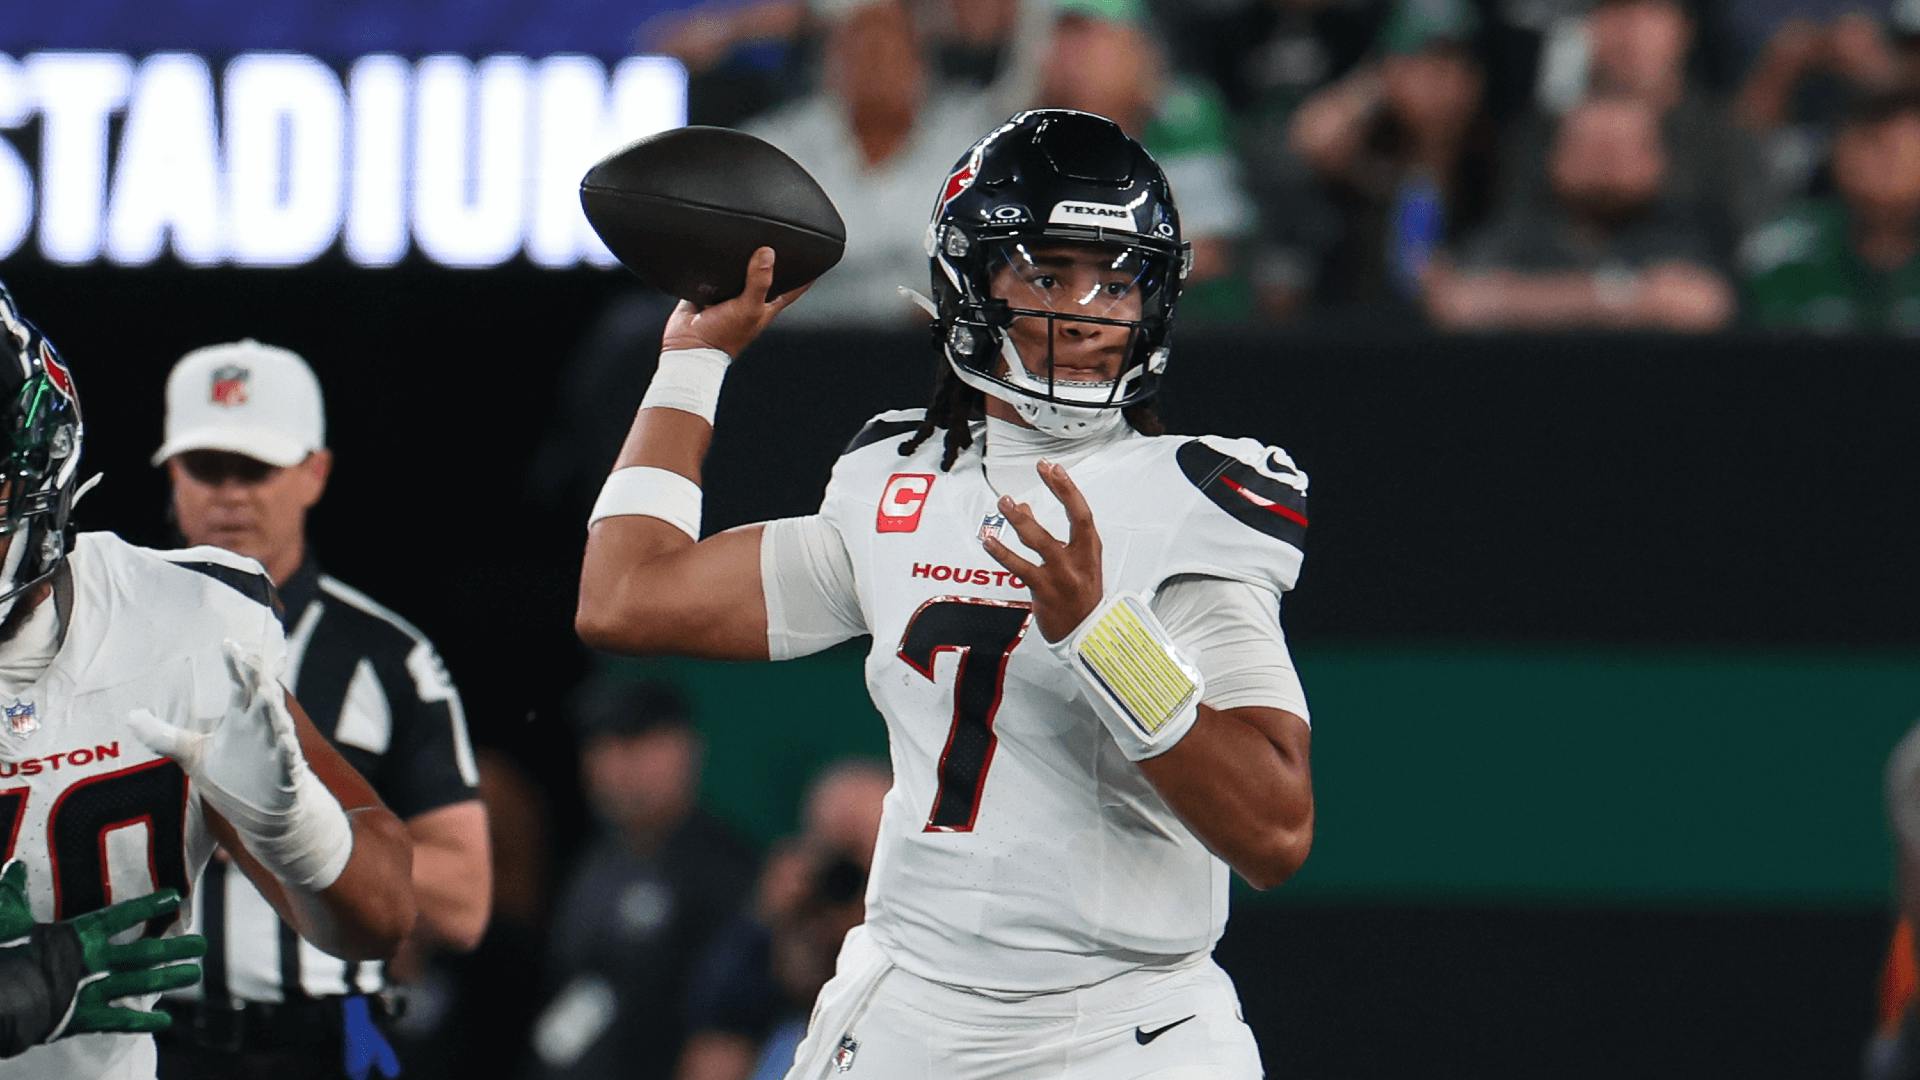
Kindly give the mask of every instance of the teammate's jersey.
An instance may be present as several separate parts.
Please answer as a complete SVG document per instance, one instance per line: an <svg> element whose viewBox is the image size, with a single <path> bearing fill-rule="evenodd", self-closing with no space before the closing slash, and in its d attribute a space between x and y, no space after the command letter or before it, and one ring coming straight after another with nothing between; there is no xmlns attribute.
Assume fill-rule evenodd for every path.
<svg viewBox="0 0 1920 1080"><path fill-rule="evenodd" d="M867 900L867 925L896 964L929 980L1019 994L1089 985L1138 965L1173 962L1211 949L1225 925L1230 871L1185 826L1117 747L1029 616L1029 593L979 545L981 530L1000 525L978 443L943 473L938 434L905 458L896 450L921 413L885 413L865 428L834 469L820 512L839 530L851 561L860 614L874 641L864 669L872 698L888 724L894 786L888 797ZM1293 586L1302 560L1305 480L1285 454L1246 439L1130 436L1097 450L1070 470L1091 508L1103 547L1106 589L1150 593L1176 574L1249 582L1279 595ZM1056 538L1068 536L1064 509L1035 476L1023 490L1010 490ZM1010 527L999 527L1000 540L1033 561Z"/></svg>
<svg viewBox="0 0 1920 1080"><path fill-rule="evenodd" d="M45 674L25 691L0 703L0 844L27 865L34 916L41 921L61 920L166 887L188 893L216 843L178 765L149 751L125 726L128 711L141 706L175 723L204 723L225 715L232 685L221 643L227 638L254 649L276 670L285 648L266 576L249 560L208 547L162 553L132 546L108 533L81 534L68 560L74 589L63 642ZM152 1039L145 1034L75 1035L0 1062L0 1080L151 1080L156 1067ZM140 931L154 937L187 932L186 907L179 915Z"/></svg>

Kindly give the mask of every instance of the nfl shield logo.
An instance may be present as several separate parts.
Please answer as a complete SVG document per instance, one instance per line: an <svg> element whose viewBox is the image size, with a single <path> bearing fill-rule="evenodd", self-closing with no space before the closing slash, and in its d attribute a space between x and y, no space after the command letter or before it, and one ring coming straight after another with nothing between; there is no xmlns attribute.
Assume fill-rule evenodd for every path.
<svg viewBox="0 0 1920 1080"><path fill-rule="evenodd" d="M7 729L12 735L25 736L35 731L40 727L34 703L17 701L13 704L4 706L4 712Z"/></svg>
<svg viewBox="0 0 1920 1080"><path fill-rule="evenodd" d="M213 404L228 407L244 405L248 399L246 389L249 373L247 369L237 366L229 365L217 369L213 372L210 399Z"/></svg>
<svg viewBox="0 0 1920 1080"><path fill-rule="evenodd" d="M853 1065L859 1046L858 1042L849 1034L843 1035L833 1057L833 1062L836 1072L843 1073L850 1071Z"/></svg>
<svg viewBox="0 0 1920 1080"><path fill-rule="evenodd" d="M984 518L976 538L982 542L989 538L999 538L1001 532L1007 523L1007 519L1002 515L995 513L988 513Z"/></svg>

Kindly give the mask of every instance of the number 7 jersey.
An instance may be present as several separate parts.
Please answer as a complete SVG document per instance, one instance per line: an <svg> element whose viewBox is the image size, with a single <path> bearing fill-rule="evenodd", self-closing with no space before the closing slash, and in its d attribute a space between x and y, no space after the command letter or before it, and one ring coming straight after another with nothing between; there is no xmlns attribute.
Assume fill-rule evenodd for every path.
<svg viewBox="0 0 1920 1080"><path fill-rule="evenodd" d="M1225 926L1230 872L1186 827L1118 748L1032 621L1026 586L987 555L978 538L988 529L1028 560L1038 561L999 518L978 443L942 472L939 433L906 457L896 449L920 418L917 411L882 415L865 428L834 469L820 512L845 542L861 620L874 637L864 670L873 701L887 722L893 775L867 898L867 926L895 963L929 980L1004 993L1045 992L1092 984L1141 965L1172 963L1210 950ZM1294 585L1302 558L1305 479L1284 454L1250 440L1132 435L1093 451L1069 470L1087 500L1102 541L1106 590L1151 594L1170 577L1197 575L1251 583L1278 596ZM1068 536L1064 508L1033 475L1031 485L1005 493L1026 503L1054 537Z"/></svg>
<svg viewBox="0 0 1920 1080"><path fill-rule="evenodd" d="M44 673L26 689L0 697L0 837L5 856L26 862L34 917L54 922L168 887L187 894L216 845L185 775L174 762L147 749L125 725L127 712L141 706L177 723L203 722L225 715L232 685L221 646L224 638L243 643L277 666L285 648L267 578L252 561L209 547L159 553L130 545L107 533L81 534L67 563L72 579L72 602L64 639ZM156 1071L152 1038L142 1034L82 1034L40 1046L0 1063L0 1080L151 1080ZM188 904L180 915L148 924L140 936L172 936L186 931ZM156 995L132 1003L150 1008Z"/></svg>

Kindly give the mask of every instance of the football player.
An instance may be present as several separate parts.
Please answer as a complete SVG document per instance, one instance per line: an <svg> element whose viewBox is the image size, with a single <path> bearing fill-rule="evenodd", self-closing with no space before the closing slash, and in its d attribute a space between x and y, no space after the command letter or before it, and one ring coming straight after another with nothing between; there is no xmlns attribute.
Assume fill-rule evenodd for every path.
<svg viewBox="0 0 1920 1080"><path fill-rule="evenodd" d="M1165 177L1147 153L1110 121L1083 112L1023 112L983 138L962 158L940 192L928 233L935 317L946 361L930 409L882 413L857 434L833 470L818 514L734 529L699 542L700 468L725 367L798 293L764 301L774 253L756 251L743 297L701 309L682 303L666 327L661 363L590 523L576 627L586 642L608 650L743 659L788 659L871 633L866 682L888 725L893 769L863 926L846 936L835 976L821 992L790 1078L1253 1078L1262 1067L1231 983L1210 956L1225 923L1230 868L1259 889L1285 882L1305 860L1313 826L1307 708L1279 626L1278 605L1301 567L1307 479L1284 452L1248 439L1163 436L1149 404L1163 374L1188 251Z"/></svg>
<svg viewBox="0 0 1920 1080"><path fill-rule="evenodd" d="M73 378L46 337L23 318L0 287L0 403L6 443L0 447L0 817L0 856L24 864L34 921L65 921L159 889L185 894L218 844L305 937L345 959L385 958L411 928L415 914L405 829L310 725L278 680L285 645L269 583L257 563L209 547L162 553L135 547L106 532L71 536L68 515L75 496L83 428ZM151 1080L156 1071L152 1038L144 1033L103 1031L66 1037L0 1062L0 1078ZM170 906L126 930L136 939L170 939L185 933L184 919ZM140 1009L151 1009L157 986L123 989Z"/></svg>

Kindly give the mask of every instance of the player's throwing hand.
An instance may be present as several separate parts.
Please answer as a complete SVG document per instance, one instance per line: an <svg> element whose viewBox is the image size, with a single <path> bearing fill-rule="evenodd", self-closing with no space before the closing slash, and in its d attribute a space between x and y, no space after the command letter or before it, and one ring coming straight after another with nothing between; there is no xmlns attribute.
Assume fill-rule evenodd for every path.
<svg viewBox="0 0 1920 1080"><path fill-rule="evenodd" d="M998 507L1024 544L1042 559L1038 565L1019 556L993 536L983 538L984 549L1003 566L1024 579L1032 595L1034 620L1048 643L1057 642L1073 631L1099 604L1104 594L1102 547L1089 505L1063 466L1043 460L1035 467L1044 484L1064 504L1070 528L1065 543L1051 535L1035 518L1029 506L1002 495Z"/></svg>
<svg viewBox="0 0 1920 1080"><path fill-rule="evenodd" d="M674 309L665 327L662 344L663 351L712 348L736 358L765 328L775 316L802 296L810 286L803 286L771 299L766 297L773 280L775 253L769 246L755 250L748 264L745 288L740 295L723 302L703 307L682 299Z"/></svg>

